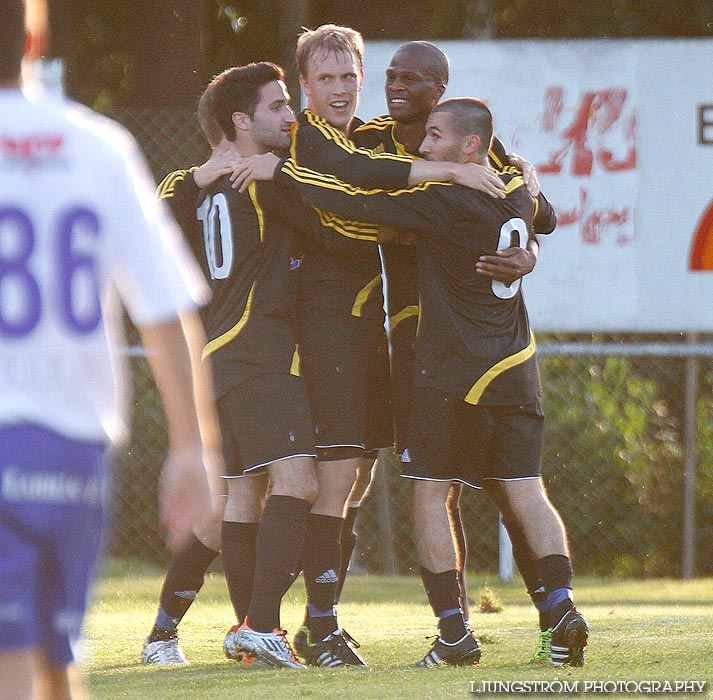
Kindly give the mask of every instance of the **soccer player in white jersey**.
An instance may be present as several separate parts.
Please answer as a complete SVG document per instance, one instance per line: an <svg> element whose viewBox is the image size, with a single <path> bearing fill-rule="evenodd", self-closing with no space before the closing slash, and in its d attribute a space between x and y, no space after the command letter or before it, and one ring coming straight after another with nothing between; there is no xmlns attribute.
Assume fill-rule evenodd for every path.
<svg viewBox="0 0 713 700"><path fill-rule="evenodd" d="M208 293L194 260L183 247L175 224L155 200L147 168L133 139L122 128L82 107L60 100L28 99L20 89L20 67L25 41L23 0L0 0L0 223L0 583L0 700L67 700L84 696L84 686L74 662L102 530L106 448L125 434L123 410L126 399L117 348L119 299L123 302L140 331L161 393L168 423L169 453L162 473L161 512L171 545L176 546L210 507L193 388L192 348L202 343L195 307L205 301Z"/></svg>

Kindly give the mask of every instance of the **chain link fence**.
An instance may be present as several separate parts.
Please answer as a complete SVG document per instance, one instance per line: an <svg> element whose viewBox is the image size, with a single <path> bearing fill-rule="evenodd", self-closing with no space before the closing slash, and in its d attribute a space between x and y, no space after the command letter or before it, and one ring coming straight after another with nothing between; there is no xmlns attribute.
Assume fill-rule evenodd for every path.
<svg viewBox="0 0 713 700"><path fill-rule="evenodd" d="M713 346L713 336L699 335L694 346L683 336L579 335L538 337L546 419L543 471L549 494L567 525L575 568L579 574L645 576L713 575ZM166 450L164 418L145 360L137 352L131 358L135 388L131 443L118 451L115 461L113 529L109 544L110 553L158 562L167 560L156 512L157 476ZM353 567L370 572L400 573L417 569L408 516L407 480L400 478L395 457L382 453L374 486L364 503L357 522L359 541ZM171 109L161 112L124 112L111 114L132 131L145 151L157 181L172 170L201 163L209 154L192 111ZM498 513L485 494L465 487L460 505L470 542L469 567L478 570L498 570ZM127 343L134 348L139 341L131 328Z"/></svg>

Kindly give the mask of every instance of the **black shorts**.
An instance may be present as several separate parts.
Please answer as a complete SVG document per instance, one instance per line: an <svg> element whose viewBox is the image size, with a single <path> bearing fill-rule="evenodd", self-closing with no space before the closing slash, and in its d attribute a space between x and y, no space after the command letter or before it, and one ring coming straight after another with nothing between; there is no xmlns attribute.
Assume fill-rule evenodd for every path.
<svg viewBox="0 0 713 700"><path fill-rule="evenodd" d="M539 477L541 473L541 458L544 422L544 417L539 401L527 405L495 406L471 405L437 390L416 387L414 391L414 401L408 440L408 448L402 459L402 475L411 478L442 481L459 481L479 489L485 480L514 480Z"/></svg>
<svg viewBox="0 0 713 700"><path fill-rule="evenodd" d="M252 378L220 397L217 402L217 410L222 435L226 477L236 477L248 473L262 473L270 463L296 456L315 456L312 424L305 386L301 378L285 374L270 374Z"/></svg>
<svg viewBox="0 0 713 700"><path fill-rule="evenodd" d="M332 460L363 456L369 451L392 446L393 434L390 396L388 348L383 323L379 320L356 317L331 311L303 310L300 320L299 339L300 371L306 383L315 430L314 438L319 460Z"/></svg>

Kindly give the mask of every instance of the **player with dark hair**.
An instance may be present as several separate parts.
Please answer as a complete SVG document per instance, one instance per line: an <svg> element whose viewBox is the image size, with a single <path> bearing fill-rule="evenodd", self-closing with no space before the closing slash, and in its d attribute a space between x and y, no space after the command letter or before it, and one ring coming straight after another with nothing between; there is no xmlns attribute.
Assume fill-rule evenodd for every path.
<svg viewBox="0 0 713 700"><path fill-rule="evenodd" d="M321 552L319 565L304 568L308 599L305 621L294 641L296 650L312 665L360 665L364 662L351 648L337 622L335 605L340 578L346 568L346 557L340 547L345 529L344 510L358 473L367 474L374 462L374 450L393 445L390 405L388 353L384 327L381 266L375 245L378 227L355 220L346 220L320 209L320 221L333 235L324 235L305 251L298 283L298 304L301 366L309 392L317 442L319 493L309 520L305 550ZM291 150L297 161L360 185L390 188L430 180L456 180L489 191L493 196L502 197L499 178L482 166L416 161L409 157L358 149L349 138L363 78L362 69L363 42L359 33L347 27L324 25L314 30L306 30L298 39L296 57L301 82L309 107L299 116ZM231 175L237 188L254 179L271 179L277 159L263 157L242 162Z"/></svg>
<svg viewBox="0 0 713 700"><path fill-rule="evenodd" d="M26 98L20 88L20 72L25 36L22 0L0 0L0 107L4 148L0 158L0 229L2 233L3 293L0 297L0 655L0 699L5 700L66 700L85 696L74 662L103 529L107 447L126 436L127 379L119 351L122 320L118 300L122 301L139 330L166 412L169 450L161 475L160 503L172 550L184 542L196 521L208 514L210 502L193 389L201 374L192 363L203 343L196 307L207 300L208 290L166 209L155 200L147 166L134 140L122 127L78 105L58 99Z"/></svg>
<svg viewBox="0 0 713 700"><path fill-rule="evenodd" d="M385 89L389 115L376 118L354 130L353 137L357 144L373 150L420 156L419 149L425 135L425 126L430 113L444 93L449 79L449 59L442 50L430 42L412 41L399 46L386 69ZM391 350L391 373L394 396L395 445L397 454L402 454L412 401L414 350L418 317L418 280L414 233L401 230L392 240L382 244L382 257L386 276ZM540 636L533 660L550 660L549 620L546 597L532 556L522 531L513 520L501 495L498 483L490 481L483 486L499 507L513 545L513 553L529 594L539 613ZM525 248L514 246L481 257L476 266L479 273L509 285L533 270L539 245L533 236ZM462 484L454 484L448 498L449 516L454 529L461 593L461 604L467 621L469 616L465 571L467 553L465 533L459 506ZM508 154L501 141L494 136L488 156L495 168L513 164L522 171L531 193L536 196L539 190L534 170L528 162L513 154ZM540 232L540 219L534 221L534 233ZM549 221L541 223L546 229Z"/></svg>
<svg viewBox="0 0 713 700"><path fill-rule="evenodd" d="M477 663L481 652L477 640L467 628L460 607L455 547L446 506L450 483L455 480L480 489L486 481L497 481L515 522L523 529L550 604L551 658L554 664L582 665L588 634L587 623L572 603L572 570L563 523L546 494L540 471L543 421L536 353L519 281L509 286L476 273L479 257L513 245L526 246L535 216L549 220L550 231L556 222L552 208L541 193L535 201L526 190L521 173L510 166L499 171L508 195L503 201L451 184L427 183L421 187L382 193L351 188L331 177L300 166L291 158L281 167L281 176L291 178L307 201L336 213L386 225L403 225L416 231L421 312L416 347L414 398L402 474L413 479L411 509L423 582L432 607L439 620L439 637L421 663L426 666ZM486 164L493 133L492 116L484 103L469 97L440 102L430 114L420 151L426 159Z"/></svg>
<svg viewBox="0 0 713 700"><path fill-rule="evenodd" d="M280 601L298 573L308 514L317 491L312 423L304 384L295 367L296 339L294 318L297 236L300 225L311 231L319 227L316 213L306 210L296 223L294 212L305 208L295 194L271 183L253 183L244 194L235 192L226 177L210 185L199 197L197 213L203 228L204 252L214 297L204 318L209 339L202 356L211 360L228 486L228 497L223 518L222 555L228 586L239 623L226 640L226 648L243 649L271 665L301 669L280 626ZM243 157L289 147L293 117L281 68L265 62L226 70L211 81L209 110L235 154ZM260 508L269 479L270 490L262 513ZM243 537L238 530L255 531L255 538Z"/></svg>
<svg viewBox="0 0 713 700"><path fill-rule="evenodd" d="M151 630L145 640L141 658L144 663L169 666L188 664L179 642L178 626L196 598L204 582L206 571L219 554L221 546L221 526L226 494L221 488L215 497L218 502L211 517L196 525L191 535L179 549L173 553L160 593L157 615ZM211 157L201 166L170 172L157 187L157 196L169 205L206 278L210 279L201 224L196 215L196 206L201 188L230 172L230 166L235 160L236 154L213 116L210 101L213 91L212 82L202 94L198 104L198 120L211 149ZM234 584L233 600L249 601L252 590L252 573L248 563L253 561L258 520L253 523L225 523L223 536L237 541L253 556L241 556L241 570L246 576ZM204 431L204 446L218 464L221 447L219 431ZM245 666L251 666L254 659L245 654L235 654L233 646L225 646L226 655L239 661ZM202 400L204 404L214 403L212 392ZM247 601L238 607L246 608Z"/></svg>

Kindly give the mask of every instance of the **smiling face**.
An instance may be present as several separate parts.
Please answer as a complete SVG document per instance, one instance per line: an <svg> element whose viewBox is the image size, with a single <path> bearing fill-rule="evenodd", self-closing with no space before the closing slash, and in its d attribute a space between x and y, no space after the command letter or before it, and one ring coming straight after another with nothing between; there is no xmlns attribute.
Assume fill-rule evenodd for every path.
<svg viewBox="0 0 713 700"><path fill-rule="evenodd" d="M446 89L434 76L431 66L432 57L430 53L414 46L408 46L398 50L394 55L386 71L385 91L390 116L397 121L406 124L425 120Z"/></svg>
<svg viewBox="0 0 713 700"><path fill-rule="evenodd" d="M308 106L311 111L325 119L333 126L346 133L358 105L358 96L361 89L363 75L356 58L353 54L329 52L315 55L309 58L306 65L306 75L300 75L300 82L308 100Z"/></svg>
<svg viewBox="0 0 713 700"><path fill-rule="evenodd" d="M290 133L292 125L295 121L295 116L289 104L290 100L285 84L281 81L271 81L260 88L260 99L255 108L251 121L251 136L258 153L263 153L275 149L284 149L289 148L291 141Z"/></svg>

